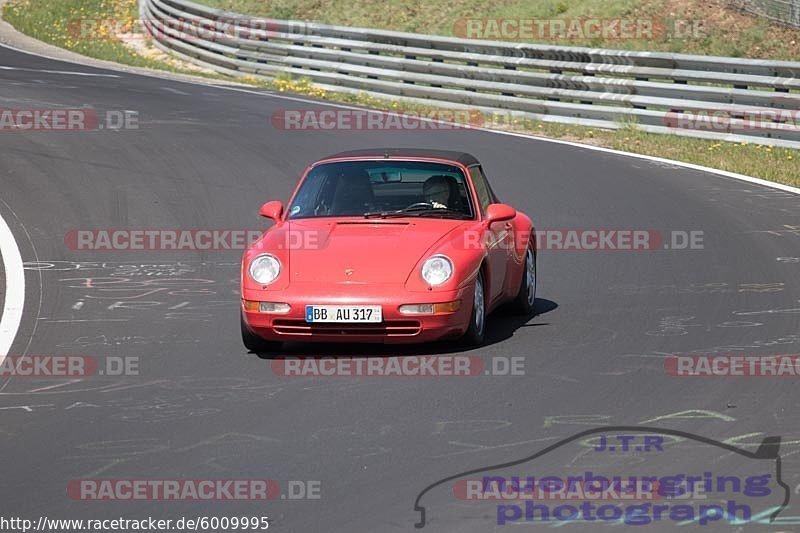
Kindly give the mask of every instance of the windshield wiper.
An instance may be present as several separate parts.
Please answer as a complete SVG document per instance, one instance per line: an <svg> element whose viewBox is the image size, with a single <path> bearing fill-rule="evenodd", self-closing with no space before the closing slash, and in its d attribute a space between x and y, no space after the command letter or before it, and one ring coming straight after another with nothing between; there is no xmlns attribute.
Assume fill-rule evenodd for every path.
<svg viewBox="0 0 800 533"><path fill-rule="evenodd" d="M411 208L406 208L398 210L392 211L369 212L364 214L364 218L386 218L391 217L406 216L410 213L431 209L425 205L418 205Z"/></svg>
<svg viewBox="0 0 800 533"><path fill-rule="evenodd" d="M448 218L472 218L461 211L444 208L417 207L412 209L404 209L393 211L371 212L363 214L364 218L395 218L411 216L423 216L436 215Z"/></svg>

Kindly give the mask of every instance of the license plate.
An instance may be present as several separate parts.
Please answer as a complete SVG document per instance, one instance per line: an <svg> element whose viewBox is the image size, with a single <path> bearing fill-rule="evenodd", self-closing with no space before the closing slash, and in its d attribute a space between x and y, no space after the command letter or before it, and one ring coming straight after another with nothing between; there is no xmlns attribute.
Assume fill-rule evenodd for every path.
<svg viewBox="0 0 800 533"><path fill-rule="evenodd" d="M305 318L306 322L335 323L380 323L382 320L382 310L381 306L325 306L307 305L305 311Z"/></svg>

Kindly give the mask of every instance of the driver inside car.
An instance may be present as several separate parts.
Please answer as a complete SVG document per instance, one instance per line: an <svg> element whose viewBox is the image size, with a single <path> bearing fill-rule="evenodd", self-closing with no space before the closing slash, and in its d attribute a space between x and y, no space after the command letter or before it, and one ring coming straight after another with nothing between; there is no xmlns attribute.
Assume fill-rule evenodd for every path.
<svg viewBox="0 0 800 533"><path fill-rule="evenodd" d="M427 179L423 186L423 194L425 201L431 204L433 208L442 209L447 208L455 191L451 180L456 181L452 178L444 175L437 175Z"/></svg>

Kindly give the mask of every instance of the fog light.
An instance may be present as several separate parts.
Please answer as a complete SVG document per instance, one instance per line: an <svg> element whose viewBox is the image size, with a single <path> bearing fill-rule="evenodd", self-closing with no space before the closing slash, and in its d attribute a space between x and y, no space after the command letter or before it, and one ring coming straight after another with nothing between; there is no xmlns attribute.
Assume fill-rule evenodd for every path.
<svg viewBox="0 0 800 533"><path fill-rule="evenodd" d="M399 313L406 315L427 315L450 314L460 310L461 300L457 300L455 301L442 303L428 304L407 304L399 306Z"/></svg>
<svg viewBox="0 0 800 533"><path fill-rule="evenodd" d="M267 302L263 302L247 300L242 300L244 309L245 311L252 312L270 313L281 314L287 313L291 310L291 306L287 303Z"/></svg>
<svg viewBox="0 0 800 533"><path fill-rule="evenodd" d="M288 313L291 309L290 305L286 303L266 302L260 302L260 306L259 310L263 313L274 313L279 314Z"/></svg>
<svg viewBox="0 0 800 533"><path fill-rule="evenodd" d="M434 314L434 304L406 304L399 307L399 313L406 315Z"/></svg>

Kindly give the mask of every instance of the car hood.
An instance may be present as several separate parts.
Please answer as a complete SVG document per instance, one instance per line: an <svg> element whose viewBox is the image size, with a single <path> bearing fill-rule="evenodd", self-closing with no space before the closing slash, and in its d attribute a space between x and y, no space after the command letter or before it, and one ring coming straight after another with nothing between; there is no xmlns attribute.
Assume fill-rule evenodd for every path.
<svg viewBox="0 0 800 533"><path fill-rule="evenodd" d="M373 220L357 219L336 220L326 219L305 219L287 222L290 239L289 253L290 282L311 282L353 284L376 283L405 283L414 267L436 243L465 223L463 220L417 218L400 220L396 219Z"/></svg>

